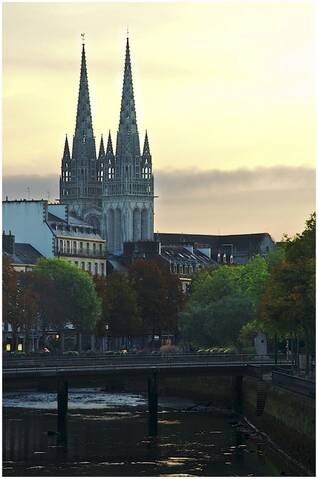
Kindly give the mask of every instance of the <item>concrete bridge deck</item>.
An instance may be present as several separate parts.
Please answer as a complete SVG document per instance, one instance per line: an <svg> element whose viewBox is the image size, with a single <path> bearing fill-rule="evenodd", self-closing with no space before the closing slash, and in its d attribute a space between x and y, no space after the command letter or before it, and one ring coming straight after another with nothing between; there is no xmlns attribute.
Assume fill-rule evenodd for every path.
<svg viewBox="0 0 318 479"><path fill-rule="evenodd" d="M269 356L263 357L241 354L198 354L138 354L106 355L70 357L56 356L27 357L19 358L9 357L3 359L3 376L4 380L23 378L56 377L63 377L95 376L117 374L146 374L154 372L169 374L195 374L199 373L221 375L248 375L257 376L273 370L278 364L282 367L289 364L281 357L276 360Z"/></svg>

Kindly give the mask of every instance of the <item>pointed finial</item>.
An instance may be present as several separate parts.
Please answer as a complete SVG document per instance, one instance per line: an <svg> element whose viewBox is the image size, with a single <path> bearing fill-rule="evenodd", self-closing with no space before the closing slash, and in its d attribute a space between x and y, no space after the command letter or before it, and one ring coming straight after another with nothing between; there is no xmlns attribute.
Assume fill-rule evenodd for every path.
<svg viewBox="0 0 318 479"><path fill-rule="evenodd" d="M85 33L81 33L82 41L82 45L85 45Z"/></svg>
<svg viewBox="0 0 318 479"><path fill-rule="evenodd" d="M128 40L129 37L129 29L127 24L127 31L126 34Z"/></svg>

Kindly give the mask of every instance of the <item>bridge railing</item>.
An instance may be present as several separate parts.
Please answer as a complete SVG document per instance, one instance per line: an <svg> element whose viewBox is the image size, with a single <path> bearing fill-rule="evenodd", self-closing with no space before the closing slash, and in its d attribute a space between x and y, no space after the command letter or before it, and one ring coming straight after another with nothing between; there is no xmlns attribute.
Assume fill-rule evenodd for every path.
<svg viewBox="0 0 318 479"><path fill-rule="evenodd" d="M11 356L8 356L3 359L3 369L30 367L55 367L72 365L85 366L120 364L157 364L172 363L176 364L203 363L236 363L264 364L275 363L274 355L258 356L254 354L212 353L168 353L146 354L140 354L128 353L119 355L115 354L102 354L91 356L82 355L76 356L64 356L52 355L48 353L37 357L33 356L27 356L19 358ZM285 356L280 354L277 358L277 364L286 364Z"/></svg>

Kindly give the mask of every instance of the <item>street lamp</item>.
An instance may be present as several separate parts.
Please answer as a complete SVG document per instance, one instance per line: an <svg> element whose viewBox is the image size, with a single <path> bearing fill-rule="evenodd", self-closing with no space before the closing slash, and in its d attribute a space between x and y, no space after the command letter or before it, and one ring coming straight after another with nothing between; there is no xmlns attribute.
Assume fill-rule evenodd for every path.
<svg viewBox="0 0 318 479"><path fill-rule="evenodd" d="M107 322L105 325L105 329L106 335L105 333L106 343L106 351L108 351L108 335L109 325Z"/></svg>

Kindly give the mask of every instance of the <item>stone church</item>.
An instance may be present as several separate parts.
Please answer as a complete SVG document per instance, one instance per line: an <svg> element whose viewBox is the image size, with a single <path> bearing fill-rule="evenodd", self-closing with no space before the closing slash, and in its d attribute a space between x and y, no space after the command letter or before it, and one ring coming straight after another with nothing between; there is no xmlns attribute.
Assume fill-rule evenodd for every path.
<svg viewBox="0 0 318 479"><path fill-rule="evenodd" d="M154 188L151 156L147 132L144 139L143 149L141 153L136 114L133 86L129 39L127 37L126 46L123 84L119 124L116 141L116 148L114 152L110 131L107 139L106 150L102 136L97 156L90 103L85 45L82 45L80 80L75 129L71 152L67 136L65 142L61 168L60 187L60 202L68 205L71 213L95 227L107 242L107 248L110 253L122 254L124 242L153 240L154 218Z"/></svg>

